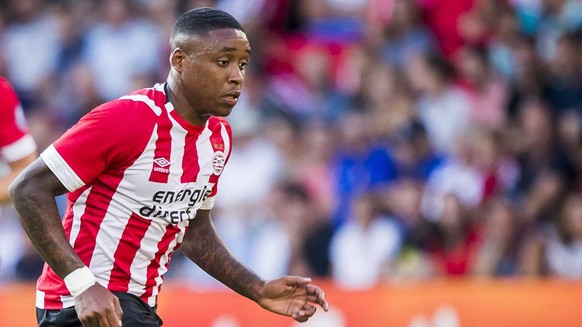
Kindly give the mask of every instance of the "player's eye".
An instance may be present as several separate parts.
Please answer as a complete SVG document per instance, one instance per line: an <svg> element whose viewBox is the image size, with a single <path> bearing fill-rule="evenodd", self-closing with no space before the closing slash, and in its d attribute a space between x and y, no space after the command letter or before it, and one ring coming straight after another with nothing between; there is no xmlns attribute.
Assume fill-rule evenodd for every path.
<svg viewBox="0 0 582 327"><path fill-rule="evenodd" d="M221 67L225 67L228 66L229 62L228 60L219 60L218 63Z"/></svg>
<svg viewBox="0 0 582 327"><path fill-rule="evenodd" d="M247 62L242 62L239 64L239 68L242 70L244 70L248 64Z"/></svg>

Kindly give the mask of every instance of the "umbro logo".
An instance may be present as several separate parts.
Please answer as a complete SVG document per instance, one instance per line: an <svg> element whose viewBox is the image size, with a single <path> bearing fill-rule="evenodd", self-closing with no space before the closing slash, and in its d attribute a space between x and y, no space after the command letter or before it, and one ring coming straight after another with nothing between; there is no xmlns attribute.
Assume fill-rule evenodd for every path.
<svg viewBox="0 0 582 327"><path fill-rule="evenodd" d="M156 172L165 174L169 174L170 170L168 166L172 163L168 160L162 157L153 160L154 162L153 172Z"/></svg>
<svg viewBox="0 0 582 327"><path fill-rule="evenodd" d="M167 166L171 164L168 160L162 157L161 158L157 158L153 160L158 166L162 167L162 168Z"/></svg>

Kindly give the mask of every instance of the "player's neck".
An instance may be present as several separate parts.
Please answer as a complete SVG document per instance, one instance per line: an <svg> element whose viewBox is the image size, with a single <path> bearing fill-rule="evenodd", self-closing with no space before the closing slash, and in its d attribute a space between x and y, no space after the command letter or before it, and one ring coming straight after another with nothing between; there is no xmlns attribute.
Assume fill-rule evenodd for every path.
<svg viewBox="0 0 582 327"><path fill-rule="evenodd" d="M165 89L166 95L168 99L175 109L179 116L192 125L197 126L204 126L206 123L209 117L201 117L197 115L195 110L190 107L186 99L182 96L183 92L177 84L170 78L166 82Z"/></svg>

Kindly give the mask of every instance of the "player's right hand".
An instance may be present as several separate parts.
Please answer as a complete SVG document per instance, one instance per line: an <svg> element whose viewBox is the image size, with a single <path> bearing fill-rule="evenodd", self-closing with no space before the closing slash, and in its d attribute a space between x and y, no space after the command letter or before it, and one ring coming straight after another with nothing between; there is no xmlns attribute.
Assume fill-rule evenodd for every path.
<svg viewBox="0 0 582 327"><path fill-rule="evenodd" d="M99 284L95 284L89 288L84 292L75 298L75 308L79 319L84 327L118 327L122 326L122 310L119 301L119 299L108 290Z"/></svg>

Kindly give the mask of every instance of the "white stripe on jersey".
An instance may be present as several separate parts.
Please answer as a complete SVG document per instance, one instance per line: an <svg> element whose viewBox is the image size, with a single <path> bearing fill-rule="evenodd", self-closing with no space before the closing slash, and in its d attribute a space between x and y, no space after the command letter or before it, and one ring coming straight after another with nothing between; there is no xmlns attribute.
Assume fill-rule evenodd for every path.
<svg viewBox="0 0 582 327"><path fill-rule="evenodd" d="M32 136L27 134L22 137L16 141L0 149L0 154L9 162L17 161L33 153L36 149L36 145L34 140Z"/></svg>
<svg viewBox="0 0 582 327"><path fill-rule="evenodd" d="M72 192L85 185L85 184L81 179L71 168L67 163L57 151L53 145L51 145L41 153L41 157L45 163L55 174L68 191Z"/></svg>
<svg viewBox="0 0 582 327"><path fill-rule="evenodd" d="M81 222L80 218L84 213L86 208L86 204L87 198L91 191L92 187L89 187L80 195L76 201L75 205L73 207L73 211L74 215L70 233L70 244L73 246L79 233L80 229Z"/></svg>
<svg viewBox="0 0 582 327"><path fill-rule="evenodd" d="M128 287L128 293L133 294L140 297L145 291L144 285L146 284L147 278L147 269L151 262L155 257L155 255L158 251L158 243L165 233L165 229L158 224L152 223L149 227L142 240L141 239L140 247L136 254L130 267L130 272L131 278ZM156 239L158 242L147 242L150 239Z"/></svg>
<svg viewBox="0 0 582 327"><path fill-rule="evenodd" d="M92 255L89 268L96 276L99 283L103 285L108 285L110 277L115 261L114 255L121 239L124 230L132 213L127 207L114 205L117 192L112 199L106 214L100 226L96 239L96 245Z"/></svg>
<svg viewBox="0 0 582 327"><path fill-rule="evenodd" d="M160 290L160 285L162 284L163 280L162 276L168 271L166 265L169 261L169 256L170 252L174 249L177 243L182 241L183 236L185 232L185 226L190 222L184 221L178 225L181 231L177 233L175 238L171 242L167 250L164 254L160 259L160 265L158 269L158 274L155 280L156 283L153 287L152 291L152 295L147 299L147 303L152 307L156 305L156 300Z"/></svg>
<svg viewBox="0 0 582 327"><path fill-rule="evenodd" d="M45 292L38 290L38 288L36 289L35 306L40 309L44 309L45 297Z"/></svg>
<svg viewBox="0 0 582 327"><path fill-rule="evenodd" d="M172 125L170 130L170 134L172 139L172 143L170 157L170 162L173 163L169 166L170 170L170 173L168 177L168 184L180 185L183 172L184 148L182 147L176 147L175 144L185 144L185 140L188 133L168 112L168 117Z"/></svg>
<svg viewBox="0 0 582 327"><path fill-rule="evenodd" d="M129 95L120 97L120 99L125 100L125 99L134 101L138 102L142 102L146 104L151 109L152 109L157 116L160 116L162 112L162 109L156 105L154 101L145 95L137 94L133 94L135 95Z"/></svg>

